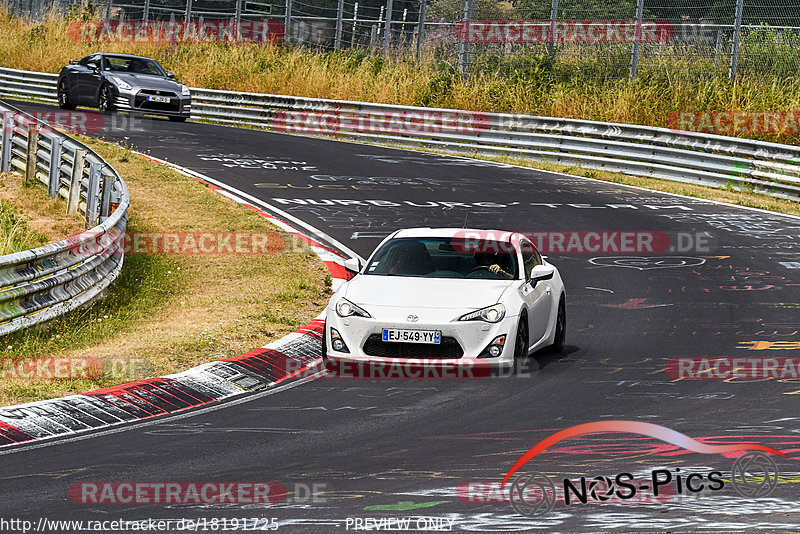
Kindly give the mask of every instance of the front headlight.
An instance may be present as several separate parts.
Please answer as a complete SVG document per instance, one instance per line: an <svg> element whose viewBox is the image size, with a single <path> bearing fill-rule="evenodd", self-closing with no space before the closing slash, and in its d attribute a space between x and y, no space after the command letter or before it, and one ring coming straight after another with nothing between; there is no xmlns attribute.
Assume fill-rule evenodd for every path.
<svg viewBox="0 0 800 534"><path fill-rule="evenodd" d="M371 315L363 309L344 298L342 298L336 303L336 308L337 314L341 317L347 317L351 316L356 315L367 318L371 318Z"/></svg>
<svg viewBox="0 0 800 534"><path fill-rule="evenodd" d="M111 76L111 80L117 85L117 87L123 90L131 90L132 86L126 82L118 78L112 77Z"/></svg>
<svg viewBox="0 0 800 534"><path fill-rule="evenodd" d="M503 304L495 304L495 305L484 308L464 315L459 318L460 321L482 320L491 323L496 323L502 320L505 316L506 310Z"/></svg>
<svg viewBox="0 0 800 534"><path fill-rule="evenodd" d="M188 87L188 86L181 84L181 95L184 96L190 96L190 91Z"/></svg>

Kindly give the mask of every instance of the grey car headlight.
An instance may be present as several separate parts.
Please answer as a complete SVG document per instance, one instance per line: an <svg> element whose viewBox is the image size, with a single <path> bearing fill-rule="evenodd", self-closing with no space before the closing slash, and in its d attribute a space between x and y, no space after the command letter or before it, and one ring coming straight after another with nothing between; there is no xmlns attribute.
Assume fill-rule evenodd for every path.
<svg viewBox="0 0 800 534"><path fill-rule="evenodd" d="M181 95L184 96L190 96L190 91L188 87L188 86L182 84L181 87Z"/></svg>
<svg viewBox="0 0 800 534"><path fill-rule="evenodd" d="M126 82L118 78L112 77L111 76L111 80L117 85L117 87L123 90L131 90L132 86Z"/></svg>
<svg viewBox="0 0 800 534"><path fill-rule="evenodd" d="M468 313L460 317L458 321L463 321L482 320L491 323L496 323L502 320L505 316L506 310L504 305L499 303L473 312Z"/></svg>
<svg viewBox="0 0 800 534"><path fill-rule="evenodd" d="M336 303L336 308L337 314L341 317L347 317L355 315L367 318L371 318L371 315L363 309L344 298L342 298Z"/></svg>

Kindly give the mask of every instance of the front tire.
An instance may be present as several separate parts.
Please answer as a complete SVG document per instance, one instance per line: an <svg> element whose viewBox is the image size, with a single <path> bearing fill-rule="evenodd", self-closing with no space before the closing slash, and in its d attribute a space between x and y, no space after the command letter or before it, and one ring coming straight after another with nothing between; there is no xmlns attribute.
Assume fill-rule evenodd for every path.
<svg viewBox="0 0 800 534"><path fill-rule="evenodd" d="M110 114L113 110L113 96L111 86L106 84L101 87L100 92L98 98L98 107L100 112L104 114Z"/></svg>
<svg viewBox="0 0 800 534"><path fill-rule="evenodd" d="M565 300L563 296L562 296L559 302L558 311L556 321L556 330L553 343L551 346L552 352L563 353L565 345L566 333L566 319Z"/></svg>
<svg viewBox="0 0 800 534"><path fill-rule="evenodd" d="M323 361L328 359L327 354L327 334L326 336L327 328L327 321L325 321L323 326L322 335L322 357Z"/></svg>
<svg viewBox="0 0 800 534"><path fill-rule="evenodd" d="M75 109L76 105L72 103L72 102L69 96L69 87L67 79L63 78L59 83L57 91L57 95L58 103L60 109L69 110Z"/></svg>
<svg viewBox="0 0 800 534"><path fill-rule="evenodd" d="M529 337L527 316L522 315L518 324L517 332L515 340L514 357L515 360L520 360L528 357Z"/></svg>

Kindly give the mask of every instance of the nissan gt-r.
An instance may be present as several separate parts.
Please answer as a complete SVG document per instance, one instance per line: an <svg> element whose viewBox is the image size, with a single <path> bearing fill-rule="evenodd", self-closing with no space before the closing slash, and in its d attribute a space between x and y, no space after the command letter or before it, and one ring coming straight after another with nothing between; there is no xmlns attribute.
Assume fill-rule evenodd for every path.
<svg viewBox="0 0 800 534"><path fill-rule="evenodd" d="M63 66L57 82L58 105L63 109L73 109L77 106L97 107L102 112L122 111L167 116L172 121L184 121L190 116L191 106L191 95L188 87L175 81L173 72L165 72L158 62L150 58L128 54L94 53L80 60L71 60L69 65Z"/></svg>

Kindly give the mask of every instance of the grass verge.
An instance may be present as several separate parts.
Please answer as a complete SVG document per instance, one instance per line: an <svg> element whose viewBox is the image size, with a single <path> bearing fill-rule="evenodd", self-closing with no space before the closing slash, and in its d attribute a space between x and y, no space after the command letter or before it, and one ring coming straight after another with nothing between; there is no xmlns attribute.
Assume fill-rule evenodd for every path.
<svg viewBox="0 0 800 534"><path fill-rule="evenodd" d="M102 300L40 326L7 335L0 342L3 378L0 382L0 405L10 404L60 396L182 370L204 362L237 355L281 337L314 318L327 303L330 279L326 269L313 253L251 211L204 186L118 146L89 139L83 139L124 176L131 192L132 202L128 234L154 234L188 232L280 233L287 244L286 251L278 254L126 254L123 271ZM42 361L51 358L96 358L104 364L100 376L69 380L21 379L16 364L27 359Z"/></svg>

